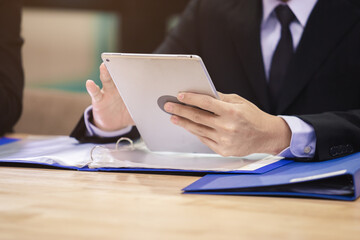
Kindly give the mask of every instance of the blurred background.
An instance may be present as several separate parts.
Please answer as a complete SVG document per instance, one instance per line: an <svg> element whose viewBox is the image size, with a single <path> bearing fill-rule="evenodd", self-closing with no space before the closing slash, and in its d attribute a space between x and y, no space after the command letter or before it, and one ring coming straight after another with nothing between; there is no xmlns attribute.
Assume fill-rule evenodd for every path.
<svg viewBox="0 0 360 240"><path fill-rule="evenodd" d="M23 0L22 35L25 41L23 48L23 60L25 75L25 90L23 115L15 128L15 132L38 134L58 134L67 135L75 126L85 108L90 104L90 97L86 95L85 82L89 78L98 82L100 60L101 52L117 52L150 53L159 45L168 31L176 25L179 16L186 6L189 0L46 0Z"/></svg>

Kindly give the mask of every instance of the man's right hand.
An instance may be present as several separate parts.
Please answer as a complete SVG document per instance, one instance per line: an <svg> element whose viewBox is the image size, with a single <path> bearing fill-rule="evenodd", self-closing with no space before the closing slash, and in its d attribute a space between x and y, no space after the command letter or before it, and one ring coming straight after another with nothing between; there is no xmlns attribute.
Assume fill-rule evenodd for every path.
<svg viewBox="0 0 360 240"><path fill-rule="evenodd" d="M115 85L112 80L110 75L103 62L100 66L100 79L102 83L103 87L102 89L91 80L86 81L86 87L88 92L91 97L92 101L93 113L93 119L95 126L105 131L114 131L122 129L128 126L134 125L134 122L131 117Z"/></svg>

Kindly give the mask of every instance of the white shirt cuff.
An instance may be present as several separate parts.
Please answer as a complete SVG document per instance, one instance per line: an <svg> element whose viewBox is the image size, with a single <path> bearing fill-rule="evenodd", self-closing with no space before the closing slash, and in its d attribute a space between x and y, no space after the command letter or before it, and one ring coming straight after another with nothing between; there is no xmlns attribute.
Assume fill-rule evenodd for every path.
<svg viewBox="0 0 360 240"><path fill-rule="evenodd" d="M90 115L92 110L92 106L90 106L85 110L84 115L84 121L86 126L87 132L87 136L109 137L115 137L127 134L128 133L132 130L132 126L129 126L125 128L115 131L105 131L100 129L91 123L89 120Z"/></svg>
<svg viewBox="0 0 360 240"><path fill-rule="evenodd" d="M291 116L280 116L286 121L292 133L291 139L290 146L282 151L279 155L284 157L291 158L310 158L314 157L316 148L316 137L314 128L309 124L297 117Z"/></svg>

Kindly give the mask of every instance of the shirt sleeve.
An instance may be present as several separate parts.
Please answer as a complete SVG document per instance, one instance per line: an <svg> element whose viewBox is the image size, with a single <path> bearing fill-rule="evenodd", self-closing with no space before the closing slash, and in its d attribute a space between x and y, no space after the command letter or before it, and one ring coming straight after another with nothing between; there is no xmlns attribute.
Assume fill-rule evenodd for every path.
<svg viewBox="0 0 360 240"><path fill-rule="evenodd" d="M84 115L84 120L86 127L86 136L90 136L107 137L105 138L121 136L127 134L132 130L132 126L129 126L123 129L115 131L104 131L100 129L94 125L89 121L91 110L92 112L92 106L90 106L85 110Z"/></svg>
<svg viewBox="0 0 360 240"><path fill-rule="evenodd" d="M311 125L305 122L298 117L290 116L279 116L284 119L290 128L292 134L291 139L290 146L282 151L279 155L283 157L290 158L313 158L315 154L316 146L316 137L314 129Z"/></svg>

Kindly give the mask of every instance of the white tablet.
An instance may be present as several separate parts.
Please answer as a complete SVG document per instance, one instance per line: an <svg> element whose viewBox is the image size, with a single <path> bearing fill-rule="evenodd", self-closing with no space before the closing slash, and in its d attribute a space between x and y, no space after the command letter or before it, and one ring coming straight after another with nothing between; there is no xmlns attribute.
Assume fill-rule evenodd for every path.
<svg viewBox="0 0 360 240"><path fill-rule="evenodd" d="M218 98L216 91L203 62L199 56L191 55L175 55L141 54L103 53L102 58L139 131L146 145L151 151L172 152L207 153L213 152L195 136L181 127L177 126L170 122L170 115L163 110L163 105L169 101L177 102L176 97L178 93L184 91L205 94L213 97Z"/></svg>

